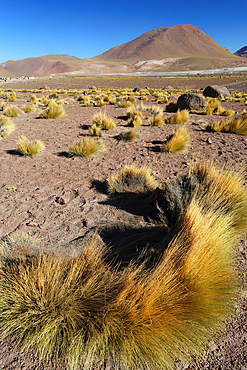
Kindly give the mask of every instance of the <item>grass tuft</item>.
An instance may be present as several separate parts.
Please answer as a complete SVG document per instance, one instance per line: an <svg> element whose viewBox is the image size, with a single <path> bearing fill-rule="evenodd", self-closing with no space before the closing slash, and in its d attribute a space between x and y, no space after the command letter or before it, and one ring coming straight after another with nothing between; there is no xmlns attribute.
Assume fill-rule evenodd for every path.
<svg viewBox="0 0 247 370"><path fill-rule="evenodd" d="M93 117L93 124L99 127L104 130L111 130L115 128L116 127L114 122L112 118L108 117L107 117L105 113L99 112L100 113L95 113Z"/></svg>
<svg viewBox="0 0 247 370"><path fill-rule="evenodd" d="M140 134L139 136L139 133L134 129L131 130L120 134L120 139L126 142L132 142L138 138L139 138Z"/></svg>
<svg viewBox="0 0 247 370"><path fill-rule="evenodd" d="M0 139L8 137L15 129L15 124L11 121L9 117L2 115L0 115Z"/></svg>
<svg viewBox="0 0 247 370"><path fill-rule="evenodd" d="M102 136L102 132L100 127L99 127L95 124L94 124L90 126L89 127L88 129L91 136L96 136L100 137Z"/></svg>
<svg viewBox="0 0 247 370"><path fill-rule="evenodd" d="M163 125L164 123L162 116L163 115L154 115L150 117L149 116L148 122L150 126L152 126L159 127Z"/></svg>
<svg viewBox="0 0 247 370"><path fill-rule="evenodd" d="M17 142L17 148L18 152L25 156L34 156L40 152L45 148L45 145L42 141L38 140L30 141L23 135L22 135Z"/></svg>
<svg viewBox="0 0 247 370"><path fill-rule="evenodd" d="M90 137L86 137L79 140L78 140L70 147L68 152L70 155L74 155L79 156L84 158L87 157L93 156L99 153L100 152L104 151L105 147L103 140L96 140Z"/></svg>
<svg viewBox="0 0 247 370"><path fill-rule="evenodd" d="M165 123L170 124L182 124L187 122L189 118L189 111L187 110L178 110L175 114L165 119Z"/></svg>
<svg viewBox="0 0 247 370"><path fill-rule="evenodd" d="M233 117L229 119L215 122L210 125L209 123L206 127L207 132L208 131L219 132L232 133L242 135L247 135L247 114L241 114L243 115L237 117Z"/></svg>
<svg viewBox="0 0 247 370"><path fill-rule="evenodd" d="M112 175L108 181L108 191L110 194L117 193L133 192L136 193L147 193L152 191L158 186L154 179L151 169L147 167L139 167L135 165L126 165L120 172L115 175Z"/></svg>
<svg viewBox="0 0 247 370"><path fill-rule="evenodd" d="M13 105L9 106L5 106L3 110L3 114L8 117L14 117L18 116L19 112L17 107Z"/></svg>
<svg viewBox="0 0 247 370"><path fill-rule="evenodd" d="M28 106L24 105L23 105L21 109L24 113L30 113L35 112L37 108L35 106L31 105Z"/></svg>
<svg viewBox="0 0 247 370"><path fill-rule="evenodd" d="M57 118L62 117L65 113L63 106L60 104L56 104L56 103L52 98L48 104L47 108L40 112L39 116L40 118L49 119L53 119Z"/></svg>
<svg viewBox="0 0 247 370"><path fill-rule="evenodd" d="M186 127L182 126L179 126L175 131L174 133L168 141L167 143L160 147L162 152L175 153L179 153L187 151L190 145L191 139L190 134Z"/></svg>

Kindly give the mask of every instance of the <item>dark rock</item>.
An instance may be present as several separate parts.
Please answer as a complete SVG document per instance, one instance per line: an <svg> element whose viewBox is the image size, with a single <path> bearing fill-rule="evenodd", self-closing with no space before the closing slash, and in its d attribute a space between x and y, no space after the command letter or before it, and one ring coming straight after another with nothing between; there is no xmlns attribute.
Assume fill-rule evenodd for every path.
<svg viewBox="0 0 247 370"><path fill-rule="evenodd" d="M193 93L188 93L181 95L178 99L177 104L177 108L181 110L185 109L190 110L197 110L202 111L200 110L205 110L206 106L206 102L205 98L201 95L200 95Z"/></svg>
<svg viewBox="0 0 247 370"><path fill-rule="evenodd" d="M52 93L54 94L50 94L49 97L51 99L57 99L58 98L58 94L56 93Z"/></svg>
<svg viewBox="0 0 247 370"><path fill-rule="evenodd" d="M135 88L134 87L133 92L140 92L141 91L140 88Z"/></svg>
<svg viewBox="0 0 247 370"><path fill-rule="evenodd" d="M231 96L227 88L223 86L213 85L206 87L203 92L203 95L209 97L219 97L221 94L224 97L229 97Z"/></svg>

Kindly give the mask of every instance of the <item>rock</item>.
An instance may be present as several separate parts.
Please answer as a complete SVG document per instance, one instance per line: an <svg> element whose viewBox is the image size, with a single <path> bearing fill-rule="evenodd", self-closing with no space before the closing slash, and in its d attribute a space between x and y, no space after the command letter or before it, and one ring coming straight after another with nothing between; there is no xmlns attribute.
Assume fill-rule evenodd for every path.
<svg viewBox="0 0 247 370"><path fill-rule="evenodd" d="M209 97L219 97L221 94L224 97L229 97L231 96L227 88L223 86L213 85L209 86L207 86L203 91L203 95Z"/></svg>
<svg viewBox="0 0 247 370"><path fill-rule="evenodd" d="M178 97L174 95L175 96L170 96L168 100L169 100L169 104L170 103L176 104L178 100Z"/></svg>
<svg viewBox="0 0 247 370"><path fill-rule="evenodd" d="M52 93L54 94L50 94L49 97L51 99L57 99L58 98L58 94L56 93Z"/></svg>
<svg viewBox="0 0 247 370"><path fill-rule="evenodd" d="M199 110L197 111L205 110L206 106L206 99L201 95L200 95L193 93L185 93L187 94L182 94L178 99L177 104L177 108L181 110L185 109L190 110Z"/></svg>
<svg viewBox="0 0 247 370"><path fill-rule="evenodd" d="M33 221L31 221L25 224L28 226L33 227L38 227L39 226L37 222Z"/></svg>
<svg viewBox="0 0 247 370"><path fill-rule="evenodd" d="M141 91L140 88L135 88L134 87L133 92L140 92Z"/></svg>
<svg viewBox="0 0 247 370"><path fill-rule="evenodd" d="M44 85L39 89L42 90L51 90L51 88L47 85L46 84Z"/></svg>

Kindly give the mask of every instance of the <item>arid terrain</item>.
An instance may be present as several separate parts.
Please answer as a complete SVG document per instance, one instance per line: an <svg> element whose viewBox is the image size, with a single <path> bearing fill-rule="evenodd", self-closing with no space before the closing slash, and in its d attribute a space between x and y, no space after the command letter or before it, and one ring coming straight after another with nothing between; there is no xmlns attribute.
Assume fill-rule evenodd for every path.
<svg viewBox="0 0 247 370"><path fill-rule="evenodd" d="M160 127L151 127L145 119L142 125L136 129L141 136L134 142L125 142L119 139L119 134L129 130L127 123L126 108L120 108L107 102L105 107L85 106L77 101L79 94L83 91L94 96L104 94L107 89L112 89L113 94L125 88L142 88L147 94L147 100L142 104L159 104L151 101L154 97L151 89L168 89L170 95L179 95L178 89L190 91L203 89L210 84L226 85L233 95L236 90L242 91L246 101L222 101L221 105L226 109L233 109L239 116L247 107L247 82L246 74L204 77L206 76L168 79L148 77L124 78L114 76L104 77L69 77L34 80L1 84L2 93L9 89L15 89L17 99L12 104L20 108L28 102L33 89L40 89L43 84L49 85L50 91L34 92L37 98L49 95L52 90L57 89L61 99L68 99L64 105L65 116L55 119L40 119L38 116L43 107L39 106L35 113L22 113L12 119L16 127L15 131L8 137L0 140L0 198L0 239L17 232L24 232L39 239L45 251L55 250L65 255L76 253L72 242L106 225L123 224L135 226L150 226L150 221L117 199L108 195L106 182L109 177L128 164L151 167L156 180L160 183L186 173L192 161L197 158L213 162L218 168L238 169L246 164L247 154L247 136L218 132L209 132L205 130L206 124L225 118L214 115L190 114L189 121L185 124L191 134L192 142L189 150L184 154L169 154L160 151L160 147L174 131L176 125L166 123ZM211 349L205 356L205 361L195 362L194 367L184 363L177 364L179 369L243 370L247 368L247 327L246 320L247 298L247 233L239 243L239 273L243 289L236 304L236 315L229 320L223 333L217 336L211 343ZM93 115L101 110L114 120L116 128L110 131L103 131L103 139L106 149L99 155L85 159L68 156L68 151L73 142L88 135L88 126L92 124ZM0 369L17 370L64 370L63 364L48 363L39 363L37 358L31 353L27 357L11 346L9 342L0 340ZM21 135L25 135L28 139L38 139L44 141L45 150L33 158L21 156L17 151L16 142ZM163 117L167 118L173 114L166 111L166 104L160 103L164 111ZM141 104L141 95L136 95L136 104ZM114 248L113 242L109 240L109 247ZM246 186L247 184L247 173L245 169ZM71 91L60 91L67 88ZM0 97L0 102L6 101Z"/></svg>

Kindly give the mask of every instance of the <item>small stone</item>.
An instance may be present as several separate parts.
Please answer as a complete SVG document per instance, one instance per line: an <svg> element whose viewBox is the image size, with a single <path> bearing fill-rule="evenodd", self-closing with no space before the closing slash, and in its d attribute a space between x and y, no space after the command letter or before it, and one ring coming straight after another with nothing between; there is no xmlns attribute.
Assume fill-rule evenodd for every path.
<svg viewBox="0 0 247 370"><path fill-rule="evenodd" d="M25 224L28 226L33 227L38 227L39 226L38 223L35 222L35 221L31 221Z"/></svg>

